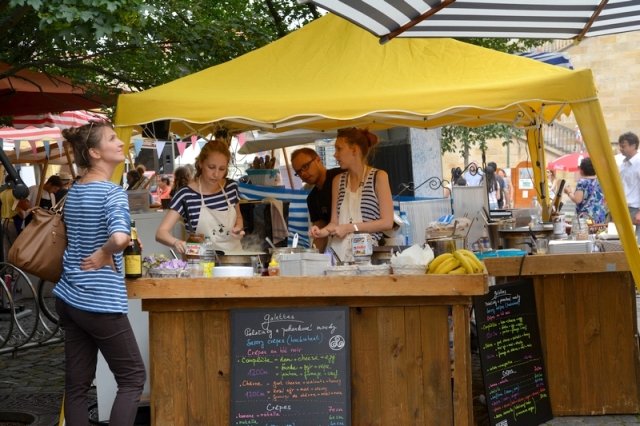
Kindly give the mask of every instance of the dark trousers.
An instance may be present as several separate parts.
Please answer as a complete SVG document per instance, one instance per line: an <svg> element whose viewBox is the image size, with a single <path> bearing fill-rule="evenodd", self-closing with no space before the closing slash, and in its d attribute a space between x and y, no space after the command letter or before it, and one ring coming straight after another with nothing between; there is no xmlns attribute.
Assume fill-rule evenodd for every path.
<svg viewBox="0 0 640 426"><path fill-rule="evenodd" d="M88 425L88 402L87 393L95 376L98 350L102 353L117 382L118 390L111 410L109 426L130 426L134 424L140 398L146 377L143 361L129 321L126 314L111 314L87 312L70 306L60 299L56 299L56 307L65 335L65 402L64 406L65 418L67 426Z"/></svg>

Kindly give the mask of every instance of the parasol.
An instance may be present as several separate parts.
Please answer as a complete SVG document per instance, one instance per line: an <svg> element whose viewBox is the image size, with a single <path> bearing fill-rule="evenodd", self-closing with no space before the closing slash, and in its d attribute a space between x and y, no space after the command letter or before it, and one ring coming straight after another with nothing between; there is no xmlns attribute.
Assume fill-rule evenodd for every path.
<svg viewBox="0 0 640 426"><path fill-rule="evenodd" d="M579 170L579 165L582 159L589 157L589 154L585 152L576 152L564 155L552 161L547 164L547 169L555 171L565 171L574 172Z"/></svg>

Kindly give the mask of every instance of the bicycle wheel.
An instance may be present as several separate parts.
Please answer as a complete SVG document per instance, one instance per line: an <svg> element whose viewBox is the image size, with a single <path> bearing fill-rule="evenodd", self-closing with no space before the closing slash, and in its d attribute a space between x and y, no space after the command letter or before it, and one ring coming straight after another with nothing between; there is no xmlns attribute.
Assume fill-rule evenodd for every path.
<svg viewBox="0 0 640 426"><path fill-rule="evenodd" d="M57 313L55 309L55 296L53 296L52 289L55 284L40 278L38 285L37 298L39 307L41 311L48 320L57 325L59 319Z"/></svg>
<svg viewBox="0 0 640 426"><path fill-rule="evenodd" d="M12 295L4 281L5 280L0 280L0 348L2 348L8 344L12 336L15 322L13 314L14 310L14 305Z"/></svg>
<svg viewBox="0 0 640 426"><path fill-rule="evenodd" d="M20 347L30 341L36 333L39 322L39 309L36 298L36 291L29 277L20 269L9 263L0 262L0 279L5 286L13 301L13 305L10 310L9 314L13 319L15 326L12 334L9 338L10 344L16 348Z"/></svg>

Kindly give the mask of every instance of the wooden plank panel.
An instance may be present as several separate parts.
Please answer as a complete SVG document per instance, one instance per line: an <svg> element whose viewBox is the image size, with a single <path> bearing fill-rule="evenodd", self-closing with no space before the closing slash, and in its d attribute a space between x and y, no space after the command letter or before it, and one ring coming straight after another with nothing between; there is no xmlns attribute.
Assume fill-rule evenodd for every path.
<svg viewBox="0 0 640 426"><path fill-rule="evenodd" d="M267 307L278 308L294 306L304 307L338 306L361 307L404 306L436 306L457 304L462 300L467 300L467 297L454 297L450 296L434 297L415 296L411 297L372 297L368 298L360 297L346 298L342 297L338 298L329 297L325 298L286 298L254 299L236 299L232 298L222 299L208 299L198 298L192 299L186 297L182 299L142 299L142 309L146 311L164 311L168 312L175 311L204 311L249 308L263 308Z"/></svg>
<svg viewBox="0 0 640 426"><path fill-rule="evenodd" d="M231 328L229 311L212 311L206 313L202 325L204 335L206 336L204 349L206 370L203 375L207 382L207 393L209 400L208 412L210 420L207 424L224 425L229 424L230 413L231 383Z"/></svg>
<svg viewBox="0 0 640 426"><path fill-rule="evenodd" d="M405 310L405 334L404 338L407 358L407 373L414 376L416 380L406 380L406 400L408 417L410 418L410 424L427 424L426 417L426 410L427 404L432 402L425 397L424 365L425 355L423 348L425 342L423 338L421 310L419 307L407 307Z"/></svg>
<svg viewBox="0 0 640 426"><path fill-rule="evenodd" d="M381 408L382 416L381 421L382 425L397 424L411 424L410 417L407 412L406 402L407 398L407 381L414 381L418 378L412 373L410 378L407 369L407 361L404 319L404 308L400 307L393 308L378 308L378 324L379 342L378 346L380 353L377 367L381 373L380 378Z"/></svg>
<svg viewBox="0 0 640 426"><path fill-rule="evenodd" d="M601 253L579 254L560 254L527 256L523 259L519 257L488 258L483 260L490 275L498 277L503 276L515 277L521 275L527 276L547 274L586 274L593 273L630 271L624 252L603 252ZM522 273L519 272L522 263Z"/></svg>
<svg viewBox="0 0 640 426"><path fill-rule="evenodd" d="M454 340L454 359L453 380L454 384L453 391L453 412L455 425L473 425L472 379L471 378L471 356L469 348L470 330L470 302L469 305L456 305L452 307L452 313Z"/></svg>
<svg viewBox="0 0 640 426"><path fill-rule="evenodd" d="M205 337L203 332L204 314L200 312L190 312L182 314L185 322L185 347L187 388L188 396L188 411L187 413L189 425L206 425L208 422L208 406L211 406L210 397L206 391L207 387L206 380L207 374L204 374L207 369L203 350L205 346Z"/></svg>
<svg viewBox="0 0 640 426"><path fill-rule="evenodd" d="M424 424L453 424L452 386L451 381L451 365L449 345L449 328L448 324L449 306L440 306L436 307L420 307L421 325L420 342L423 354L423 372L422 381L424 388L424 394L423 407L427 410L425 414L426 420Z"/></svg>
<svg viewBox="0 0 640 426"><path fill-rule="evenodd" d="M306 298L347 297L443 296L478 295L485 294L488 290L488 276L484 274L459 275L453 276L424 274L420 275L352 276L276 277L198 278L192 279L146 278L127 281L128 296L132 298L153 299L190 298L237 298L268 299L280 297Z"/></svg>
<svg viewBox="0 0 640 426"><path fill-rule="evenodd" d="M187 400L188 392L186 382L186 357L184 339L184 316L179 313L150 313L150 367L152 424L159 426L164 425L189 426L186 416L187 410Z"/></svg>
<svg viewBox="0 0 640 426"><path fill-rule="evenodd" d="M381 411L380 374L379 346L377 325L379 308L352 308L350 312L351 334L351 373L352 425L384 425L380 421L383 415Z"/></svg>

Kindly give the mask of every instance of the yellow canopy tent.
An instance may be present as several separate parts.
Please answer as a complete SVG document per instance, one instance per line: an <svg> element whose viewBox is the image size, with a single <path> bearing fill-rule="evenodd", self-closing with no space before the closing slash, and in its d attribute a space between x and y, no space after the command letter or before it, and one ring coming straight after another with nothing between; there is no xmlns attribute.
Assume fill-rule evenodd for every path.
<svg viewBox="0 0 640 426"><path fill-rule="evenodd" d="M139 93L119 95L115 120L121 138L126 141L135 126L158 120L171 120L173 129L197 131L202 127L225 128L232 132L256 129L280 132L299 128L324 131L350 126L366 126L373 130L399 126L429 128L447 125L479 126L492 123L506 123L526 130L539 199L548 201L544 171L545 162L541 126L573 110L617 225L636 283L640 283L640 258L616 165L612 153L591 70L574 71L448 39L398 39L381 46L376 37L344 19L328 14L285 37L262 48L225 63Z"/></svg>

